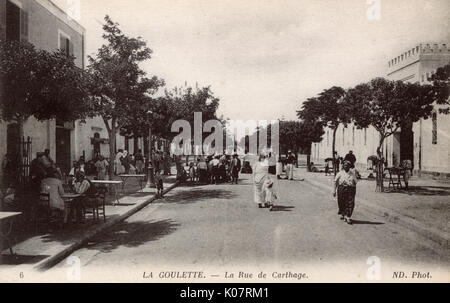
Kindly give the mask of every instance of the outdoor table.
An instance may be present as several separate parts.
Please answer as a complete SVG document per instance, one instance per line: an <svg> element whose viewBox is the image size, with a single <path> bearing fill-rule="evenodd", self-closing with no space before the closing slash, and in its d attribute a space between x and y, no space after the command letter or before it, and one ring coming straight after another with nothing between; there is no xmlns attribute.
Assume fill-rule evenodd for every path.
<svg viewBox="0 0 450 303"><path fill-rule="evenodd" d="M4 240L8 241L8 243L11 255L15 255L14 254L12 246L13 247L10 237L12 230L13 226L14 218L22 214L23 213L17 212L0 212L0 222L9 222L9 227L5 234L2 228L0 228L0 240Z"/></svg>
<svg viewBox="0 0 450 303"><path fill-rule="evenodd" d="M124 183L123 182L123 181L102 180L101 180L92 180L91 183L95 185L114 185L115 202L116 201L118 205L120 202L118 198L117 191L117 186ZM114 203L114 207L116 204L116 203Z"/></svg>
<svg viewBox="0 0 450 303"><path fill-rule="evenodd" d="M397 187L398 189L402 189L403 187L401 179L402 176L404 180L405 172L406 170L402 168L396 167L385 168L389 171L389 187Z"/></svg>
<svg viewBox="0 0 450 303"><path fill-rule="evenodd" d="M143 188L143 184L145 180L146 176L145 174L131 175L133 174L123 174L118 176L122 179L123 183L122 184L122 191L124 191L125 184L127 179L130 178L137 178L139 185L141 189L142 192Z"/></svg>

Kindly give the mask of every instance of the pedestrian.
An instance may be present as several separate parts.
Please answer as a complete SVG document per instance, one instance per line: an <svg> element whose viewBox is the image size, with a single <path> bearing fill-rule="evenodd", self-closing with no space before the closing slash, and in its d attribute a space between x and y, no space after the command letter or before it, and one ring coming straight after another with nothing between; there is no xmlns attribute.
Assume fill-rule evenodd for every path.
<svg viewBox="0 0 450 303"><path fill-rule="evenodd" d="M254 191L254 202L259 206L257 207L262 208L265 200L264 197L265 195L263 186L265 181L268 176L268 169L269 167L265 155L261 154L259 157L259 161L255 163L254 167L252 169L253 173Z"/></svg>
<svg viewBox="0 0 450 303"><path fill-rule="evenodd" d="M164 157L164 175L171 175L171 159L170 154L169 152L165 152Z"/></svg>
<svg viewBox="0 0 450 303"><path fill-rule="evenodd" d="M278 156L278 160L276 164L276 173L277 179L279 179L280 180L283 173L283 164L281 156Z"/></svg>
<svg viewBox="0 0 450 303"><path fill-rule="evenodd" d="M115 157L114 163L115 167L115 173L116 175L120 175L124 173L125 171L125 169L122 164L121 159L124 155L123 150L121 149L119 149Z"/></svg>
<svg viewBox="0 0 450 303"><path fill-rule="evenodd" d="M230 171L231 183L233 183L238 184L239 174L239 173L241 169L241 162L239 158L238 154L234 154L230 164Z"/></svg>
<svg viewBox="0 0 450 303"><path fill-rule="evenodd" d="M217 186L219 179L219 170L220 160L220 156L217 156L213 158L209 163L211 178L211 184L216 184Z"/></svg>
<svg viewBox="0 0 450 303"><path fill-rule="evenodd" d="M274 206L276 199L277 201L277 196L276 192L274 188L274 184L273 180L269 177L268 177L265 182L264 184L265 198L265 202L264 207L269 208L270 208L270 211L273 211Z"/></svg>
<svg viewBox="0 0 450 303"><path fill-rule="evenodd" d="M288 180L294 180L294 172L296 161L296 159L294 153L290 151L288 151L287 162L287 174Z"/></svg>
<svg viewBox="0 0 450 303"><path fill-rule="evenodd" d="M208 166L204 158L202 157L200 157L198 161L197 168L198 168L199 180L200 183L206 183L208 178Z"/></svg>
<svg viewBox="0 0 450 303"><path fill-rule="evenodd" d="M137 153L134 155L135 161L136 171L138 174L142 174L143 173L144 165L144 159L141 148L139 149Z"/></svg>
<svg viewBox="0 0 450 303"><path fill-rule="evenodd" d="M404 174L404 178L405 186L406 190L409 190L409 180L411 177L413 168L412 161L408 159L407 159L403 161L402 160L402 165L401 167L405 170Z"/></svg>
<svg viewBox="0 0 450 303"><path fill-rule="evenodd" d="M191 182L195 182L196 174L196 170L195 172L196 168L194 162L190 162L189 165L189 174L190 180Z"/></svg>
<svg viewBox="0 0 450 303"><path fill-rule="evenodd" d="M124 173L127 174L131 173L130 172L130 160L129 155L127 150L123 151L123 156L119 159L121 159L121 163L124 169Z"/></svg>
<svg viewBox="0 0 450 303"><path fill-rule="evenodd" d="M336 175L334 192L333 196L336 197L337 195L339 213L337 214L341 216L340 218L349 224L352 224L352 219L351 219L355 205L356 187L357 179L353 172L350 168L352 164L348 161L344 161L343 165L343 169Z"/></svg>
<svg viewBox="0 0 450 303"><path fill-rule="evenodd" d="M99 155L97 160L95 164L95 166L97 170L97 179L100 180L104 180L106 179L108 163L106 159L101 155Z"/></svg>
<svg viewBox="0 0 450 303"><path fill-rule="evenodd" d="M154 176L155 182L155 183L157 191L157 197L163 198L163 192L164 188L163 183L163 178L161 172L161 170L156 170L155 177Z"/></svg>

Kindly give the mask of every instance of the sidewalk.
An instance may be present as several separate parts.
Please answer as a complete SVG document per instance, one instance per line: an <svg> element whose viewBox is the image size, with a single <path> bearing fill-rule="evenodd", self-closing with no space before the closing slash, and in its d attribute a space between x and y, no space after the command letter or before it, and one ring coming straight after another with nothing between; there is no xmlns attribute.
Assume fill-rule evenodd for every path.
<svg viewBox="0 0 450 303"><path fill-rule="evenodd" d="M357 185L356 208L361 207L368 211L409 228L443 245L448 245L450 222L450 185L448 182L429 179L420 179L416 177L412 177L409 184L410 191L389 189L387 179L385 182L385 193L375 192L375 180L361 179ZM296 178L304 178L306 182L329 191L331 197L333 189L333 176L327 176L323 173L308 173L304 167L296 170Z"/></svg>
<svg viewBox="0 0 450 303"><path fill-rule="evenodd" d="M118 194L120 205L112 206L116 198L112 195L107 197L106 208L106 223L101 215L100 221L94 222L89 214L87 215L86 222L82 224L73 223L67 229L51 231L45 234L33 235L26 236L20 235L23 239L17 239L20 241L13 248L15 254L17 254L18 258L11 257L9 253L9 249L4 250L0 257L0 268L4 265L30 265L39 270L45 270L56 264L75 250L82 246L91 238L130 216L148 205L155 200L156 189L152 188L145 188L141 191L136 179L131 179L127 181L124 194L119 188ZM176 175L172 175L164 177L164 188L166 192L177 186Z"/></svg>

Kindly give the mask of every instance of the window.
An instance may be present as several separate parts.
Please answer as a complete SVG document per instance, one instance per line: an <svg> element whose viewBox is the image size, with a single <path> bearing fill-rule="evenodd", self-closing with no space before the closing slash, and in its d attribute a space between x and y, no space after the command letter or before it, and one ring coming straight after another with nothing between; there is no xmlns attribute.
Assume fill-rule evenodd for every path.
<svg viewBox="0 0 450 303"><path fill-rule="evenodd" d="M6 1L6 39L10 41L28 41L28 14L18 6L13 3L9 1Z"/></svg>
<svg viewBox="0 0 450 303"><path fill-rule="evenodd" d="M67 56L73 56L74 52L73 51L73 44L70 39L70 36L61 31L59 31L59 49L63 51Z"/></svg>
<svg viewBox="0 0 450 303"><path fill-rule="evenodd" d="M433 113L432 116L432 144L436 145L437 143L437 134L438 136L437 127L437 113Z"/></svg>

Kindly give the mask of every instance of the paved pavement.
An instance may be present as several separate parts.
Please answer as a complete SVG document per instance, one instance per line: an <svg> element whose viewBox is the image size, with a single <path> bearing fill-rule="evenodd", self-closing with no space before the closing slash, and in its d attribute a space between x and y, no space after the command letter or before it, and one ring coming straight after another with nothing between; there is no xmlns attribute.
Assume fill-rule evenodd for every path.
<svg viewBox="0 0 450 303"><path fill-rule="evenodd" d="M253 201L253 191L249 176L244 175L240 185L219 185L215 186L179 187L170 192L165 199L153 203L107 232L96 237L84 248L77 251L46 274L50 277L65 280L74 260L79 260L81 265L81 281L123 281L152 282L156 281L195 282L227 282L233 273L233 281L274 282L298 282L300 278L309 282L318 281L340 282L345 281L366 282L380 274L382 281L397 282L407 280L417 282L441 281L448 282L449 257L448 250L411 230L365 211L357 205L354 216L355 225L351 226L340 221L337 215L336 203L329 191L313 186L309 182L289 181L280 181L276 184L279 194L278 206L274 212L257 208ZM393 279L394 272L404 272L407 279ZM186 276L186 272L202 271L202 276ZM261 271L268 275L266 279L256 278ZM412 274L421 271L422 280ZM252 278L245 274L253 274Z"/></svg>
<svg viewBox="0 0 450 303"><path fill-rule="evenodd" d="M385 193L375 192L375 180L361 179L357 186L357 197L360 201L364 200L369 206L387 213L391 212L396 214L392 217L404 218L410 221L414 221L425 228L433 230L443 238L447 239L450 231L450 182L443 180L420 179L415 176L410 180L409 190L388 188L388 183L386 179L385 184ZM323 173L307 173L305 168L301 168L296 171L296 178L303 178L314 185L318 185L330 190L333 188L333 176L327 176Z"/></svg>
<svg viewBox="0 0 450 303"><path fill-rule="evenodd" d="M0 270L4 272L9 270L16 272L31 271L36 268L46 267L56 261L60 261L60 255L72 252L74 247L85 241L86 237L90 236L115 224L125 217L143 207L153 198L156 190L153 188L145 188L141 190L137 179L130 178L127 182L124 190L118 188L118 196L120 204L113 206L117 199L113 194L109 195L106 202L106 222L104 222L102 216L100 221L94 222L89 214L84 224L72 223L68 228L62 229L51 229L46 233L30 231L29 233L17 235L16 244L13 248L18 257L16 258L9 255L9 250L4 250L0 256ZM166 189L175 184L175 175L165 177L164 185Z"/></svg>

